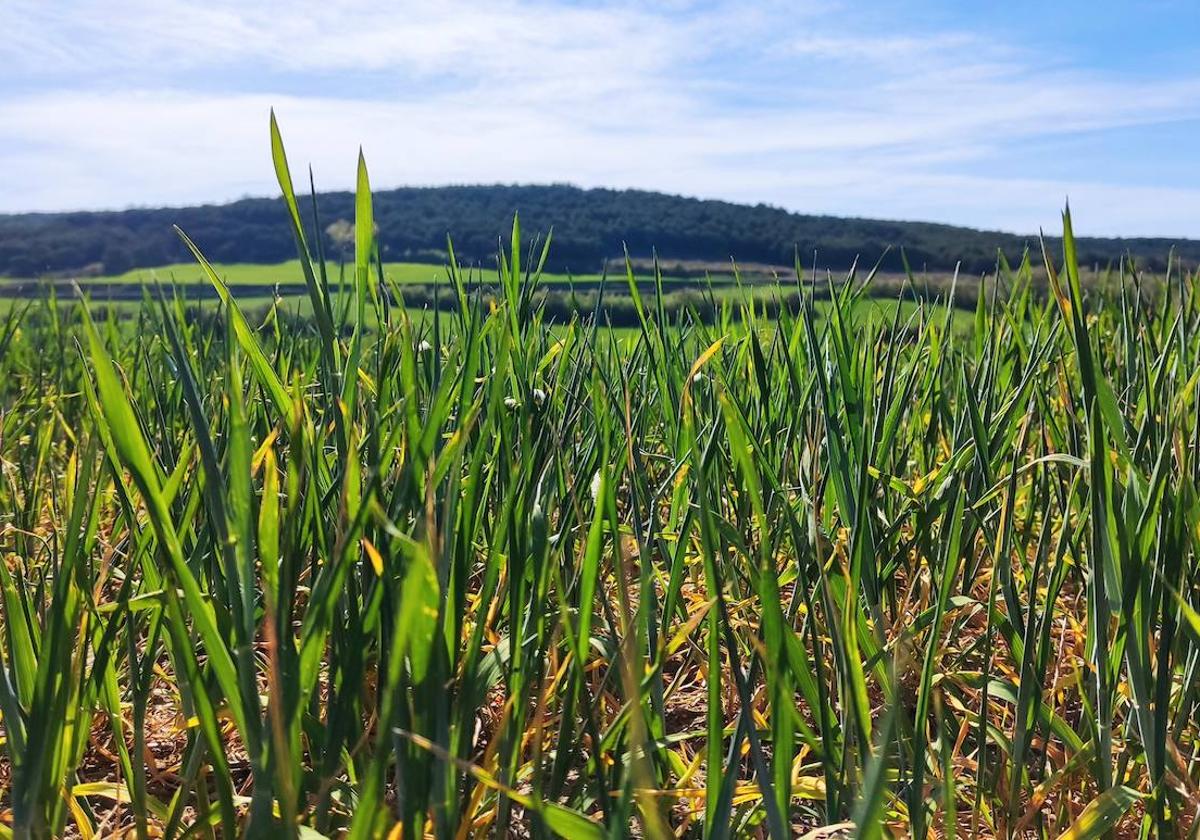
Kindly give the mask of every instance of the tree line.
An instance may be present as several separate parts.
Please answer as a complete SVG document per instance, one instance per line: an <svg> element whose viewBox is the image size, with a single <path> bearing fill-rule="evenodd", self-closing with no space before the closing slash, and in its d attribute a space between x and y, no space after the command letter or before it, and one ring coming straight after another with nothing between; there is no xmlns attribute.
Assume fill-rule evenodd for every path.
<svg viewBox="0 0 1200 840"><path fill-rule="evenodd" d="M374 194L374 213L382 256L385 261L439 262L445 259L448 234L461 261L489 266L516 210L526 233L554 230L549 269L593 274L627 247L632 257L647 258L656 252L666 263L679 260L790 265L798 254L804 264L843 270L857 257L871 264L882 256L884 270L901 270L903 253L913 270L950 271L959 263L968 274L991 271L1001 253L1013 263L1028 249L1037 252L1037 238L941 224L799 214L763 204L753 206L636 190L582 189L567 185L490 185L392 189ZM0 215L0 276L31 277L76 273L109 274L189 260L172 226L184 229L214 262L275 263L295 257L295 242L282 220L284 211L279 198L250 198L219 205L110 211ZM1080 264L1103 268L1131 255L1144 270L1163 271L1172 250L1186 265L1200 264L1200 240L1082 238L1078 241ZM320 193L309 207L310 239L334 259L347 250L349 224L355 214L351 192Z"/></svg>

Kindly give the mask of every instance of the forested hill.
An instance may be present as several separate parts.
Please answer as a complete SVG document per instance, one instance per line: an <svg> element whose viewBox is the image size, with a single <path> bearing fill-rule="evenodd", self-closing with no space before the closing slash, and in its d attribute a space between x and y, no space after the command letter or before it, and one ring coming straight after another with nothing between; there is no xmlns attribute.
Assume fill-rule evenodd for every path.
<svg viewBox="0 0 1200 840"><path fill-rule="evenodd" d="M665 261L687 260L791 265L797 247L807 265L816 253L819 265L844 270L856 256L871 264L890 247L884 268L899 269L901 247L915 269L950 270L959 260L968 273L988 271L995 263L998 248L1015 262L1027 247L1037 250L1035 238L939 224L803 215L764 205L751 206L631 190L586 189L554 184L550 186L457 186L385 190L374 194L374 213L385 260L440 261L450 233L461 261L491 265L499 236L506 233L517 210L526 234L554 228L550 267L580 273L597 271L605 259L619 256L625 242L634 257L648 257L654 248ZM98 212L0 215L0 276L25 277L79 273L111 274L186 260L188 256L171 226L177 223L213 261L271 263L295 257L295 246L280 199L245 199L222 205ZM1200 264L1200 240L1083 238L1078 243L1083 266L1112 264L1130 252L1144 268L1162 270L1172 248L1186 264ZM354 212L352 194L341 192L318 195L319 224L328 256L335 259L345 248Z"/></svg>

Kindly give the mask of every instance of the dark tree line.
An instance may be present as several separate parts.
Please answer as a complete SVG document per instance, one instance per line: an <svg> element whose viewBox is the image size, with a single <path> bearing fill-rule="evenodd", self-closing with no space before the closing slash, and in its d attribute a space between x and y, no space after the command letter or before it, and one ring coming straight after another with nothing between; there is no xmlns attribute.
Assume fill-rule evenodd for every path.
<svg viewBox="0 0 1200 840"><path fill-rule="evenodd" d="M554 229L550 268L591 274L607 259L620 256L624 242L634 257L649 257L654 248L665 261L690 260L791 265L798 248L803 261L841 270L857 257L872 264L883 253L885 269L900 270L902 247L913 269L950 270L959 262L969 274L989 271L1001 251L1015 263L1026 249L1038 250L1035 238L939 224L803 215L764 205L751 206L632 190L584 189L562 185L538 186L496 185L393 189L374 194L374 209L384 260L442 261L449 233L463 262L489 264L516 210L527 233ZM106 274L188 260L187 254L171 227L176 224L189 233L212 261L274 263L296 256L280 199L246 199L222 205L98 212L0 215L0 276L26 277L85 271ZM1143 268L1162 271L1172 247L1187 265L1200 263L1200 240L1083 238L1079 243L1081 264L1104 267L1132 254ZM348 191L318 195L319 220L309 220L313 238L319 229L329 257L336 258L344 247L345 220L353 220L353 197Z"/></svg>

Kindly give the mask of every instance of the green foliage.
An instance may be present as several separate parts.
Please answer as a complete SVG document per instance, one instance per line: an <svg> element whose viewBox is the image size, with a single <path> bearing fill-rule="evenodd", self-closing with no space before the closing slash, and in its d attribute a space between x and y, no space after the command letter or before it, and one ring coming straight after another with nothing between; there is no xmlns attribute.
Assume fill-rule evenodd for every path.
<svg viewBox="0 0 1200 840"><path fill-rule="evenodd" d="M696 260L725 271L732 257L744 264L791 265L797 252L805 265L843 271L855 260L881 258L883 269L904 271L904 254L915 269L949 272L959 265L968 276L994 270L998 249L1015 263L1037 238L947 225L798 214L761 204L753 206L634 190L584 189L563 185L484 185L394 189L375 193L374 207L381 257L387 262L445 263L447 234L452 231L459 261L494 268L497 233L518 210L527 230L554 230L555 243L546 269L583 275L600 273L605 260L619 262L626 248L633 257L647 260L657 252L667 274L697 274ZM279 223L281 199L255 198L220 205L115 211L0 215L0 276L32 278L52 273L119 275L134 269L183 263L190 257L169 231L173 224L187 231L214 263L274 264L295 257L295 236ZM1200 264L1200 241L1145 238L1111 239L1079 240L1079 260L1084 267L1115 265L1131 253L1149 270L1163 271L1171 248L1190 265ZM319 243L331 260L352 259L354 195L346 191L319 194L320 224L311 220L305 232L314 253Z"/></svg>
<svg viewBox="0 0 1200 840"><path fill-rule="evenodd" d="M957 330L953 307L918 302L881 309L866 301L874 278L852 274L822 291L798 283L793 305L770 307L755 295L702 295L672 307L658 275L647 294L631 261L625 267L630 330L619 337L582 306L551 319L541 273L558 243L530 245L515 218L491 298L470 286L454 255L446 267L450 303L414 317L380 267L381 208L359 158L352 282L333 286L309 242L277 128L272 145L309 310L289 320L278 302L251 318L190 238L182 236L219 299L200 319L169 286L120 313L43 299L0 314L0 824L22 838L125 827L136 836L405 836L782 836L836 824L878 838L894 829L922 836L1172 836L1195 821L1200 650L1199 469L1200 297L1189 275L1150 285L1128 272L1114 295L1083 287L1069 217L1045 301L1035 293L1031 266L1001 267L1004 293L978 298L972 331Z"/></svg>

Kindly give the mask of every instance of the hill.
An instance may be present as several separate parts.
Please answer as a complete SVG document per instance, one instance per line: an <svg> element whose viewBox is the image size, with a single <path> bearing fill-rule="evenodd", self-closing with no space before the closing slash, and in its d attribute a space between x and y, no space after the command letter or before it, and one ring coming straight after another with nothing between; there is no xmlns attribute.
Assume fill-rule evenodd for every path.
<svg viewBox="0 0 1200 840"><path fill-rule="evenodd" d="M818 263L841 271L859 256L871 263L886 251L884 269L901 269L901 246L915 269L950 271L958 261L969 274L991 270L999 249L1011 260L1018 260L1026 247L1036 249L1036 238L941 224L804 215L761 204L753 206L634 190L586 189L563 185L492 185L394 189L375 193L374 208L384 260L433 261L443 260L448 232L462 261L489 264L515 210L526 232L554 230L550 269L580 273L596 272L605 260L620 255L625 242L634 257L647 258L654 248L667 263L739 262L790 265L797 247L807 265L816 253ZM171 228L178 223L201 247L212 261L274 263L296 256L279 198L251 198L220 205L111 211L0 215L0 276L27 277L68 273L111 274L183 261L188 256ZM1131 253L1145 269L1162 270L1172 247L1186 264L1200 264L1200 240L1080 238L1080 263L1105 266ZM319 223L327 253L334 258L344 246L346 221L353 219L353 196L346 191L318 194Z"/></svg>

